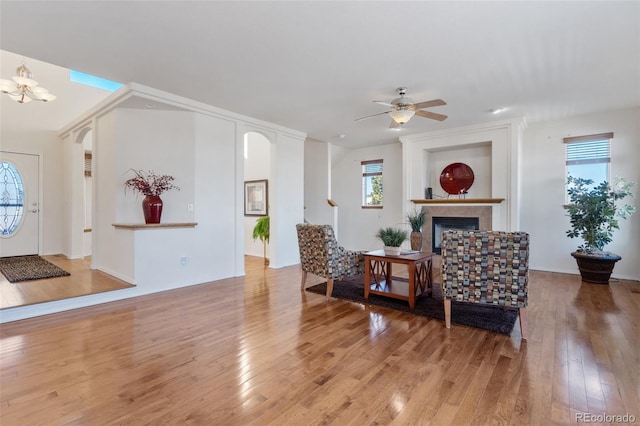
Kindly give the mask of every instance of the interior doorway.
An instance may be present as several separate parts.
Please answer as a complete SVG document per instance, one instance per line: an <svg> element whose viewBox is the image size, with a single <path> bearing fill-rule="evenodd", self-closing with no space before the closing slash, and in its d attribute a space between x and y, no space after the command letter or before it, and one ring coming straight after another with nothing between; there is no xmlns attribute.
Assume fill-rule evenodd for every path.
<svg viewBox="0 0 640 426"><path fill-rule="evenodd" d="M93 235L92 231L93 201L93 131L89 128L82 137L81 143L84 151L83 162L83 202L84 208L82 250L82 258L92 256L92 241Z"/></svg>
<svg viewBox="0 0 640 426"><path fill-rule="evenodd" d="M261 240L254 240L252 236L254 228L259 219L269 216L270 205L269 196L269 183L272 177L271 168L271 142L263 134L256 132L247 132L244 136L244 178L245 184L243 189L245 198L244 232L245 236L244 241L245 256L258 257L264 258L265 248ZM261 205L254 209L250 208L247 212L247 207L252 202L246 198L252 196L254 190L256 192L258 204L264 202L264 209ZM267 243L266 254L268 259L270 248ZM263 185L262 181L266 181L266 185ZM255 181L255 186L250 183Z"/></svg>

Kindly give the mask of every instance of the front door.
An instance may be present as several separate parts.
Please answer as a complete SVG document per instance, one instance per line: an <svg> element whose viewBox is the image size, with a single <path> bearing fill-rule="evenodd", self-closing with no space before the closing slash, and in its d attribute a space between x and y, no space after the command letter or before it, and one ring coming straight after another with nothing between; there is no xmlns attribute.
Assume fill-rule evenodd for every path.
<svg viewBox="0 0 640 426"><path fill-rule="evenodd" d="M39 254L39 155L22 154L0 151L0 257Z"/></svg>

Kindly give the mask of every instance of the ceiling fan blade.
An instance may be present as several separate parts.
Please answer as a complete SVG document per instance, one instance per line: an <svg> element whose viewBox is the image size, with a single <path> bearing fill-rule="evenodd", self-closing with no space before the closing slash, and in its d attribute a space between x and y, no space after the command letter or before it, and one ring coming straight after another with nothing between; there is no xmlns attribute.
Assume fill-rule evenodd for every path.
<svg viewBox="0 0 640 426"><path fill-rule="evenodd" d="M442 121L446 119L448 117L445 115L439 114L428 111L419 110L415 110L415 115L421 116L421 117L433 119L438 121Z"/></svg>
<svg viewBox="0 0 640 426"><path fill-rule="evenodd" d="M388 112L390 111L387 111L383 112L367 116L359 118L353 121L358 121L370 118L381 115L390 113Z"/></svg>
<svg viewBox="0 0 640 426"><path fill-rule="evenodd" d="M390 125L389 128L394 129L400 127L400 123L399 125L395 120L392 120Z"/></svg>
<svg viewBox="0 0 640 426"><path fill-rule="evenodd" d="M394 107L394 105L390 103L383 101L371 101L373 102L377 104L378 104L390 107Z"/></svg>
<svg viewBox="0 0 640 426"><path fill-rule="evenodd" d="M436 100L427 101L413 104L413 106L416 110L430 107L447 105L446 104L446 102L440 99L436 99Z"/></svg>

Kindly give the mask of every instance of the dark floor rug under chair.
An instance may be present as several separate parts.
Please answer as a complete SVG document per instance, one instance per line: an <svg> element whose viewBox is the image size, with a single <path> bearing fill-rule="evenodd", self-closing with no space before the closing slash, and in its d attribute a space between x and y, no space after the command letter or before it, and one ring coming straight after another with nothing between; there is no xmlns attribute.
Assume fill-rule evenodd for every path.
<svg viewBox="0 0 640 426"><path fill-rule="evenodd" d="M0 271L6 278L9 282L13 283L26 281L65 276L69 276L71 274L37 255L31 255L29 256L22 256L6 257L0 258Z"/></svg>
<svg viewBox="0 0 640 426"><path fill-rule="evenodd" d="M334 281L332 296L336 298L348 300L363 304L377 306L397 310L445 321L443 301L439 296L439 289L435 288L435 297L418 297L414 311L409 308L408 302L401 300L371 294L368 299L364 299L364 276L355 276L342 280ZM465 303L452 302L452 323L478 328L509 335L512 332L518 315L517 309L505 309ZM326 282L305 289L311 292L321 294L326 294Z"/></svg>

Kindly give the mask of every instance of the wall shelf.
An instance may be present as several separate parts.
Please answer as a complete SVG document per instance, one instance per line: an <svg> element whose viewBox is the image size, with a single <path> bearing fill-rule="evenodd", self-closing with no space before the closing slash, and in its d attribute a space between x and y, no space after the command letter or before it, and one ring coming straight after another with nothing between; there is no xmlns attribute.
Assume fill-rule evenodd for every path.
<svg viewBox="0 0 640 426"><path fill-rule="evenodd" d="M504 201L504 198L469 198L465 199L453 198L444 198L440 199L414 199L410 200L415 204L499 204Z"/></svg>
<svg viewBox="0 0 640 426"><path fill-rule="evenodd" d="M146 229L156 229L179 228L192 228L198 225L196 222L187 222L183 223L170 223L148 224L139 223L127 224L121 224L115 223L111 225L117 229L141 230Z"/></svg>

